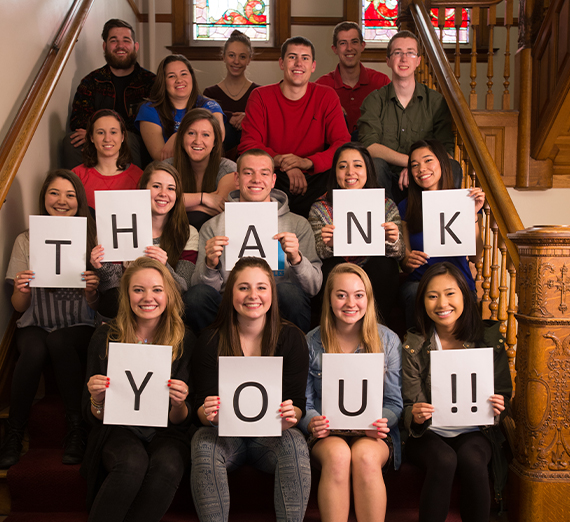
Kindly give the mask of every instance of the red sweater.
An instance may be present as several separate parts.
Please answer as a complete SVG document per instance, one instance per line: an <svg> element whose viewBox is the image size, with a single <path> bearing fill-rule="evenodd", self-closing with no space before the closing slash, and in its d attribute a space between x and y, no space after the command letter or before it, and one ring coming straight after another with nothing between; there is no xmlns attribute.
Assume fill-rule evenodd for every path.
<svg viewBox="0 0 570 522"><path fill-rule="evenodd" d="M84 186L89 207L95 208L95 201L94 192L100 190L120 190L137 189L139 181L143 172L138 166L132 164L124 171L114 176L104 176L98 172L95 168L87 168L83 163L71 170L80 178Z"/></svg>
<svg viewBox="0 0 570 522"><path fill-rule="evenodd" d="M246 107L246 114L242 124L242 138L238 149L240 153L256 148L264 150L273 156L290 153L312 160L314 166L310 174L324 172L332 167L332 159L337 148L350 140L350 138L338 97L333 89L313 83L309 83L305 94L301 99L294 101L287 98L282 94L279 83L256 88L252 93Z"/></svg>

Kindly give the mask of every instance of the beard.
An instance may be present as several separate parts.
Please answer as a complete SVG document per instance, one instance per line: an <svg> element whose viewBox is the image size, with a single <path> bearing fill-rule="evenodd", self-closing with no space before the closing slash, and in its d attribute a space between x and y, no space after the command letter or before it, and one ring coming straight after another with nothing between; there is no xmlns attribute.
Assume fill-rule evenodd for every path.
<svg viewBox="0 0 570 522"><path fill-rule="evenodd" d="M128 69L135 65L137 58L137 54L136 50L134 50L128 54L121 58L106 50L104 52L105 59L107 63L111 68L118 69Z"/></svg>

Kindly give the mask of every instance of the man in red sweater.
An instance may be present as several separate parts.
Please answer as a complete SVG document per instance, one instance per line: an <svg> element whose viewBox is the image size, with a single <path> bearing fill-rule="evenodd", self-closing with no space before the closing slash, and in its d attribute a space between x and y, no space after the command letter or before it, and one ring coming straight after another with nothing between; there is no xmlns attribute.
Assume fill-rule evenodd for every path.
<svg viewBox="0 0 570 522"><path fill-rule="evenodd" d="M310 82L310 78L316 67L314 45L305 37L292 37L282 44L279 64L283 72L283 80L279 83L257 88L251 94L246 107L245 117L242 123L242 138L238 149L240 153L256 148L264 150L274 158L277 176L275 187L288 194L290 210L307 218L312 203L325 192L333 157L337 148L350 140L339 99L333 89Z"/></svg>
<svg viewBox="0 0 570 522"><path fill-rule="evenodd" d="M372 92L390 83L390 78L386 75L373 69L365 67L360 60L366 45L363 39L363 35L359 25L354 22L345 21L340 23L334 28L332 50L338 57L339 63L335 70L318 78L316 83L332 87L339 97L344 112L345 112L348 128L354 141L358 141L357 121L360 116L360 107L365 98Z"/></svg>

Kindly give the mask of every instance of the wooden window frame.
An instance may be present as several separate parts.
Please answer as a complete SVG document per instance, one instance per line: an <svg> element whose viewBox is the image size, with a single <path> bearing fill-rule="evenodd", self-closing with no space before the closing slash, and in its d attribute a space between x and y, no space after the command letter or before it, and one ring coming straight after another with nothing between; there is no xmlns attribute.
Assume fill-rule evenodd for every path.
<svg viewBox="0 0 570 522"><path fill-rule="evenodd" d="M172 45L167 47L172 53L181 54L193 61L204 60L220 60L221 44L209 46L192 46L190 24L191 16L189 0L172 0ZM270 47L255 47L255 61L276 61L280 56L281 46L291 35L291 0L275 0L272 6L274 10L273 18L275 22L273 27L274 37L274 45Z"/></svg>

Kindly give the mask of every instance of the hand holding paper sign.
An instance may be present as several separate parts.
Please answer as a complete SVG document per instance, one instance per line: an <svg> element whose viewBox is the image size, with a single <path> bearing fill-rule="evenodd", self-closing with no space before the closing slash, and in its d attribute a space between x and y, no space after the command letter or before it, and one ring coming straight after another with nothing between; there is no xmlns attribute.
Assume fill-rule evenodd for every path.
<svg viewBox="0 0 570 522"><path fill-rule="evenodd" d="M396 223L392 222L386 222L381 225L385 231L385 241L392 243L396 242L399 238L399 229Z"/></svg>
<svg viewBox="0 0 570 522"><path fill-rule="evenodd" d="M188 409L185 401L188 395L188 386L184 381L176 379L168 379L169 395L171 404L171 408L169 414L169 419L172 423L177 424L181 423L188 416Z"/></svg>
<svg viewBox="0 0 570 522"><path fill-rule="evenodd" d="M406 250L406 254L402 262L403 268L405 272L409 273L423 265L427 263L429 256L425 252L413 250L412 251Z"/></svg>
<svg viewBox="0 0 570 522"><path fill-rule="evenodd" d="M207 241L205 246L206 264L209 268L213 269L217 268L221 256L223 252L225 246L229 245L229 238L225 236L214 236Z"/></svg>
<svg viewBox="0 0 570 522"><path fill-rule="evenodd" d="M469 190L469 195L475 202L475 215L483 208L485 200L485 195L483 191L480 187L474 187Z"/></svg>
<svg viewBox="0 0 570 522"><path fill-rule="evenodd" d="M372 423L377 429L365 430L366 436L376 439L385 439L387 436L390 430L388 427L388 418L382 418Z"/></svg>
<svg viewBox="0 0 570 522"><path fill-rule="evenodd" d="M312 418L307 427L308 432L316 438L323 438L327 437L330 433L330 423L325 416L316 416Z"/></svg>
<svg viewBox="0 0 570 522"><path fill-rule="evenodd" d="M280 415L282 418L282 429L285 430L296 425L298 421L298 419L301 415L300 410L297 415L297 410L293 405L293 401L289 399L281 403L279 410Z"/></svg>
<svg viewBox="0 0 570 522"><path fill-rule="evenodd" d="M145 248L145 255L150 258L156 260L164 265L168 264L167 263L168 257L166 252L158 246L152 245Z"/></svg>
<svg viewBox="0 0 570 522"><path fill-rule="evenodd" d="M93 267L97 270L101 268L104 261L104 249L102 245L98 245L93 248L91 253L90 260Z"/></svg>
<svg viewBox="0 0 570 522"><path fill-rule="evenodd" d="M212 424L217 425L219 421L218 414L220 407L220 397L216 396L207 396L201 408L198 409L198 415L203 424L207 424L204 420Z"/></svg>
<svg viewBox="0 0 570 522"><path fill-rule="evenodd" d="M21 312L26 311L30 304L31 296L31 292L29 282L34 279L36 273L31 270L24 270L16 274L14 281L14 292L11 299L12 304L16 311Z"/></svg>
<svg viewBox="0 0 570 522"><path fill-rule="evenodd" d="M299 243L298 239L294 233L288 232L283 232L274 236L274 239L279 240L281 243L282 248L287 257L287 259L291 265L296 265L300 263L302 259L301 255L299 251Z"/></svg>
<svg viewBox="0 0 570 522"><path fill-rule="evenodd" d="M434 407L428 403L415 403L412 408L412 415L413 419L416 424L423 424L427 420L431 418L434 411Z"/></svg>
<svg viewBox="0 0 570 522"><path fill-rule="evenodd" d="M332 225L325 225L321 230L321 236L324 243L324 244L330 248L332 248L334 244L333 241L333 232L336 226Z"/></svg>
<svg viewBox="0 0 570 522"><path fill-rule="evenodd" d="M493 411L495 416L500 415L502 411L504 411L505 407L504 406L504 398L502 395L498 394L493 394L489 399L493 407Z"/></svg>

